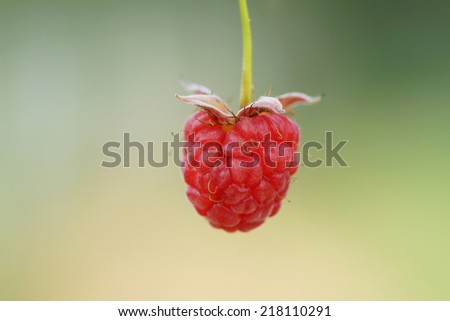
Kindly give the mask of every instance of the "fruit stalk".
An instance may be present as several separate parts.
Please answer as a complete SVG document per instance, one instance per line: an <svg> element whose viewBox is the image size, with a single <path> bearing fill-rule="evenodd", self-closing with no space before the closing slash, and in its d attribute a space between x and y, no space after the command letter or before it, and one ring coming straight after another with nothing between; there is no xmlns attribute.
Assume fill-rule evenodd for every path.
<svg viewBox="0 0 450 321"><path fill-rule="evenodd" d="M252 38L250 24L250 20L248 12L247 1L245 0L239 0L239 4L241 17L242 29L243 50L242 73L241 83L240 102L240 108L244 108L252 99L253 88L252 77Z"/></svg>

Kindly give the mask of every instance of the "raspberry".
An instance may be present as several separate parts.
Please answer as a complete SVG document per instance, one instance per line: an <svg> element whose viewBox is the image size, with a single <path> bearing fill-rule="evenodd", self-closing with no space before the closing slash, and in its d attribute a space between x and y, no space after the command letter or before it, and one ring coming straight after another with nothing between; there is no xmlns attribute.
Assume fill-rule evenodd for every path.
<svg viewBox="0 0 450 321"><path fill-rule="evenodd" d="M288 190L291 176L298 170L298 164L295 153L300 141L299 126L282 114L298 103L310 103L318 101L320 97L313 97L300 93L289 93L276 97L261 97L256 101L247 105L251 99L253 90L252 77L252 47L250 21L246 0L238 0L241 14L243 47L243 57L241 85L240 109L237 114L232 113L225 102L206 87L195 84L185 84L186 89L193 94L189 96L176 96L179 100L192 105L198 106L201 110L192 115L187 121L184 128L186 144L184 159L183 174L187 186L187 196L199 214L205 217L213 227L222 229L229 232L251 230L259 226L268 218L277 214Z"/></svg>
<svg viewBox="0 0 450 321"><path fill-rule="evenodd" d="M300 132L298 125L283 114L285 110L300 102L314 102L318 98L296 93L287 94L276 98L264 97L242 109L237 115L232 114L226 105L219 97L212 95L208 90L189 96L177 96L181 101L199 106L201 110L193 114L185 123L184 132L186 142L184 167L182 169L184 179L187 184L187 197L198 213L206 218L212 226L230 232L251 230L259 226L268 218L277 214L289 188L290 178L299 169L295 153L299 144Z"/></svg>

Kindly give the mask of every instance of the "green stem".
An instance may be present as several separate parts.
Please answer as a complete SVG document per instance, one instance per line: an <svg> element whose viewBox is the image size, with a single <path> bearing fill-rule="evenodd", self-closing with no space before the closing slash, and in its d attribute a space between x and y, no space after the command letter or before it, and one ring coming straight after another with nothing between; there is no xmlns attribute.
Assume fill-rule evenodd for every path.
<svg viewBox="0 0 450 321"><path fill-rule="evenodd" d="M246 0L239 0L239 4L242 24L243 50L242 73L241 85L240 100L240 108L244 108L252 99L253 86L252 79L252 40L250 24L250 20L248 12L247 4Z"/></svg>

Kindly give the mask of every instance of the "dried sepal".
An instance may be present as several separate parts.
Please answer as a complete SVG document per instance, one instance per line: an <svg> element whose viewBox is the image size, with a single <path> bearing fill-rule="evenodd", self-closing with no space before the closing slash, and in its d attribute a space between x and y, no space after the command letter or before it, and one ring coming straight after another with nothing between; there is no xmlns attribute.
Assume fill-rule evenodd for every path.
<svg viewBox="0 0 450 321"><path fill-rule="evenodd" d="M186 91L192 94L205 95L211 95L213 94L212 90L205 86L194 83L187 82L185 81L181 81L182 86L183 86Z"/></svg>
<svg viewBox="0 0 450 321"><path fill-rule="evenodd" d="M302 104L310 104L315 103L321 100L322 96L310 96L306 94L297 92L290 92L292 93L288 93L278 96L277 98L281 103L284 109L287 110L291 109L297 105Z"/></svg>
<svg viewBox="0 0 450 321"><path fill-rule="evenodd" d="M213 94L210 89L204 86L192 83L183 82L185 89L195 94L185 96L175 95L182 102L202 108L215 118L217 122L224 125L233 124L241 117L251 117L259 115L263 113L271 113L282 114L299 104L310 104L320 101L321 96L310 96L303 93L295 92L287 93L276 97L263 96L254 102L239 110L237 114L233 113L221 98Z"/></svg>
<svg viewBox="0 0 450 321"><path fill-rule="evenodd" d="M219 123L224 124L229 124L231 119L235 119L236 116L232 113L224 101L219 97L215 95L192 95L184 96L176 95L176 98L183 102L188 104L197 106L205 110L213 116L214 116Z"/></svg>
<svg viewBox="0 0 450 321"><path fill-rule="evenodd" d="M284 113L285 111L280 101L274 97L262 96L258 100L247 106L241 109L237 114L238 118L240 116L249 117L257 115L266 112L280 114Z"/></svg>

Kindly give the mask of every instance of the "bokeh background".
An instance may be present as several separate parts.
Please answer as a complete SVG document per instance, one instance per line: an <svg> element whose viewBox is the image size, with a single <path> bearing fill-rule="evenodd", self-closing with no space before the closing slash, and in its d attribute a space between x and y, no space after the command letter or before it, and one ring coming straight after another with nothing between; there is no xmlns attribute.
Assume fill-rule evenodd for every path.
<svg viewBox="0 0 450 321"><path fill-rule="evenodd" d="M256 96L266 93L272 86L274 95L297 90L327 96L319 105L298 108L295 117L302 129L302 141L324 141L325 131L333 131L336 139L350 140L341 153L350 166L300 170L280 213L250 233L229 234L212 228L195 211L184 196L185 186L178 168L172 163L166 168L139 167L102 169L102 145L109 140L121 142L124 131L140 142L154 141L158 147L162 141L171 141L193 109L176 101L173 94L182 92L178 81L183 78L207 85L236 106L240 85L241 39L237 1L87 0L0 0L0 131L3 142L0 149L0 299L12 300L450 300L450 156L450 26L448 1L280 0L249 0L254 38L254 72Z"/></svg>

